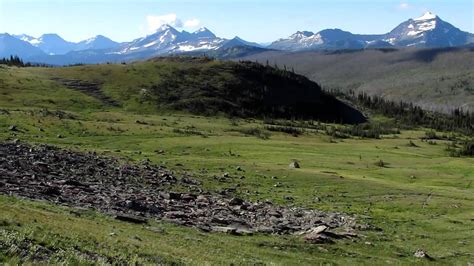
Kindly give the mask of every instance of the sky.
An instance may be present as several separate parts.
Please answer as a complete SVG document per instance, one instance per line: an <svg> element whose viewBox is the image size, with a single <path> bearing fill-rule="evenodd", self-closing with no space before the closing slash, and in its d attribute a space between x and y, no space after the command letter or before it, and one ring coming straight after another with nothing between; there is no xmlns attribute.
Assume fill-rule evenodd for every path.
<svg viewBox="0 0 474 266"><path fill-rule="evenodd" d="M167 0L52 0L0 0L0 33L6 32L12 34L26 34L38 37L44 33L56 33L69 41L79 41L101 34L119 42L128 41L153 33L162 23L170 24L180 30L194 31L204 25L220 37L231 38L237 36L250 41L264 43L288 36L300 30L306 30L315 32L328 28L339 28L353 33L376 34L386 33L405 20L418 17L428 10L435 13L444 20L465 31L474 32L474 0L326 0L320 1L312 0Z"/></svg>

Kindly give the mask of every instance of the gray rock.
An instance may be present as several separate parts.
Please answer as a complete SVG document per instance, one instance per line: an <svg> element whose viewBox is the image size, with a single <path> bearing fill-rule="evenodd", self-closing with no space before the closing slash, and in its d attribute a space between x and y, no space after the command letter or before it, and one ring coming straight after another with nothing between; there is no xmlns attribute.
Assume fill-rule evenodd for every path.
<svg viewBox="0 0 474 266"><path fill-rule="evenodd" d="M140 217L129 215L121 215L123 214L115 216L115 219L126 222L137 224L145 224L149 222L145 219Z"/></svg>
<svg viewBox="0 0 474 266"><path fill-rule="evenodd" d="M229 205L233 206L237 205L241 205L245 202L242 199L234 197L235 198L233 198L229 201Z"/></svg>
<svg viewBox="0 0 474 266"><path fill-rule="evenodd" d="M290 163L289 168L293 169L300 168L300 164L296 161L294 161Z"/></svg>
<svg viewBox="0 0 474 266"><path fill-rule="evenodd" d="M181 199L181 195L180 193L170 192L159 192L159 194L162 198L170 200L179 200Z"/></svg>
<svg viewBox="0 0 474 266"><path fill-rule="evenodd" d="M45 188L42 192L42 194L50 196L57 196L61 195L61 191L59 187L53 186L49 186Z"/></svg>
<svg viewBox="0 0 474 266"><path fill-rule="evenodd" d="M270 234L274 233L275 229L273 227L267 226L260 226L255 229L255 230L260 233Z"/></svg>
<svg viewBox="0 0 474 266"><path fill-rule="evenodd" d="M198 228L204 231L220 231L240 235L255 232L274 234L289 234L297 232L308 232L317 224L324 224L333 229L350 232L365 226L357 223L355 218L341 213L332 213L280 206L267 202L252 203L235 197L238 188L235 184L231 187L223 190L222 195L206 193L199 182L187 176L176 178L174 173L161 166L154 165L150 162L130 163L111 157L101 156L93 152L83 153L61 149L46 145L32 146L22 143L0 143L0 173L0 194L14 195L34 199L51 201L74 207L94 209L117 216L122 220L127 219L122 217L163 219L180 225ZM347 234L336 234L325 231L314 237L313 242L329 242L325 238L334 239L351 237ZM189 193L172 192L171 189L188 189ZM252 193L258 194L258 190Z"/></svg>
<svg viewBox="0 0 474 266"><path fill-rule="evenodd" d="M419 249L414 253L414 257L418 258L422 258L430 260L435 260L432 257L427 254L424 250L420 249Z"/></svg>
<svg viewBox="0 0 474 266"><path fill-rule="evenodd" d="M324 225L320 225L322 226L318 226L309 230L308 234L320 234L324 232L328 229L328 227Z"/></svg>
<svg viewBox="0 0 474 266"><path fill-rule="evenodd" d="M330 237L323 233L318 233L320 234L314 233L310 233L304 236L304 240L313 244L330 244L335 242L330 238Z"/></svg>
<svg viewBox="0 0 474 266"><path fill-rule="evenodd" d="M232 234L237 234L237 228L233 227L213 226L212 225L211 230L212 232L216 232Z"/></svg>

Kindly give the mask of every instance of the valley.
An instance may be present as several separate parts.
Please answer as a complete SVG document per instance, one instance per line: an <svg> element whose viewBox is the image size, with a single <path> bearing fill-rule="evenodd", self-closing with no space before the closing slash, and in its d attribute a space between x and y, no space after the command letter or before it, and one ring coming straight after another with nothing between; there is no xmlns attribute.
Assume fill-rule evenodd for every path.
<svg viewBox="0 0 474 266"><path fill-rule="evenodd" d="M455 108L473 112L474 104L474 50L470 48L434 48L432 49L380 49L331 52L297 52L293 53L273 51L244 57L240 59L255 61L265 64L276 65L282 68L294 69L296 73L301 74L320 84L324 90L360 93L379 96L397 102L410 102L427 110L433 110L445 113L451 113Z"/></svg>
<svg viewBox="0 0 474 266"><path fill-rule="evenodd" d="M65 262L81 264L107 263L140 264L361 264L411 264L415 263L466 264L473 260L473 157L452 157L448 148L460 149L462 142L472 140L472 136L451 132L437 132L421 127L401 128L392 118L373 113L365 117L373 125L393 122L392 127L373 138L337 133L357 125L338 124L323 111L345 118L359 117L360 113L349 103L345 103L322 91L319 85L291 72L249 62L231 63L201 58L164 58L128 64L90 65L57 68L0 66L0 134L3 171L10 173L0 178L0 261L10 264L26 262L55 264ZM221 206L234 214L247 211L241 206L267 206L281 211L303 209L322 213L322 223L330 227L315 235L317 240L332 234L351 236L330 238L332 243L311 243L307 231L302 236L293 232L239 231L231 225L209 224L218 227L214 232L193 226L169 215L168 206L190 206L198 198L224 202ZM325 107L304 117L294 117L291 106L304 100ZM354 218L358 226L342 229L323 218L332 213L349 223ZM277 105L290 107L280 110L261 108L272 104L272 95L289 91L290 95ZM259 219L286 226L285 221L264 211L253 214ZM129 178L115 180L104 172L116 176L117 166L129 169ZM100 192L89 206L86 196L89 188ZM120 204L127 197L135 199L137 204ZM159 207L158 215L151 212L150 205ZM81 200L73 200L72 193L80 195ZM203 216L220 215L217 210Z"/></svg>
<svg viewBox="0 0 474 266"><path fill-rule="evenodd" d="M442 1L324 1L292 0L178 1L36 0L32 1L0 0L0 266L19 265L444 265L474 266L474 1L470 0Z"/></svg>

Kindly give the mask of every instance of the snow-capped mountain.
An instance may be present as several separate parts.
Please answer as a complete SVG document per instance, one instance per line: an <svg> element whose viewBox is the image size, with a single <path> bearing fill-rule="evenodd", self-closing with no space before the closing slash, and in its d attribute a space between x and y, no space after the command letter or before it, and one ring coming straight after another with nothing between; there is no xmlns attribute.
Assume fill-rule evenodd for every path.
<svg viewBox="0 0 474 266"><path fill-rule="evenodd" d="M28 35L23 34L19 35L12 35L16 38L25 42L27 42L33 46L37 47L45 53L51 55L63 55L68 53L72 51L77 51L94 49L108 49L118 47L119 43L117 43L104 36L100 35L91 38L77 43L67 41L62 38L56 34L44 34L38 38Z"/></svg>
<svg viewBox="0 0 474 266"><path fill-rule="evenodd" d="M208 29L205 27L203 27L199 29L190 35L193 35L191 36L198 39L201 38L207 38L211 39L216 38L218 37Z"/></svg>
<svg viewBox="0 0 474 266"><path fill-rule="evenodd" d="M168 25L163 25L153 34L147 36L142 38L137 39L126 45L124 49L119 52L123 54L126 53L135 52L139 52L145 50L162 50L168 48L172 44L179 39L180 32Z"/></svg>
<svg viewBox="0 0 474 266"><path fill-rule="evenodd" d="M236 46L259 46L258 44L245 41L237 37L230 40L218 37L207 28L202 28L192 33L184 31L179 31L169 25L163 25L153 34L135 40L122 46L120 50L113 53L125 54L128 55L136 53L143 53L159 55L180 53L213 51L223 47Z"/></svg>
<svg viewBox="0 0 474 266"><path fill-rule="evenodd" d="M292 51L308 49L317 45L321 43L320 37L309 31L298 31L292 35L287 38L283 38L276 41L269 45L269 48L280 50L287 50Z"/></svg>
<svg viewBox="0 0 474 266"><path fill-rule="evenodd" d="M96 36L91 38L80 42L76 44L75 45L73 50L75 51L88 50L98 50L115 48L119 46L120 44L102 35L98 35Z"/></svg>
<svg viewBox="0 0 474 266"><path fill-rule="evenodd" d="M206 53L228 48L248 46L261 48L260 44L248 42L237 37L230 40L218 37L208 29L204 27L199 29L192 33L178 30L169 25L162 25L156 32L147 36L123 43L117 43L101 35L76 43L68 42L64 40L56 34L47 34L37 38L27 35L17 35L15 36L18 41L23 42L40 49L47 55L26 56L21 53L17 55L27 60L55 64L92 63L97 63L109 61L123 61L143 59L155 56L174 54L191 53Z"/></svg>
<svg viewBox="0 0 474 266"><path fill-rule="evenodd" d="M74 43L66 41L56 34L50 33L52 34L44 34L38 38L35 38L31 36L25 35L18 35L21 40L28 42L32 45L39 48L47 54L54 55L61 54L65 54L73 50L75 45Z"/></svg>
<svg viewBox="0 0 474 266"><path fill-rule="evenodd" d="M397 47L447 47L462 46L474 41L473 35L469 33L465 32L442 20L436 15L428 11L420 17L403 22L389 33L380 35L359 35L337 29L330 29L321 31L315 34L308 31L300 31L287 38L278 40L272 43L269 47L275 49L281 50L296 51L314 49L351 49L374 48Z"/></svg>
<svg viewBox="0 0 474 266"><path fill-rule="evenodd" d="M40 49L32 45L28 42L21 40L13 36L6 33L4 34L0 34L0 58L7 57L14 55L18 55L27 58L46 55Z"/></svg>
<svg viewBox="0 0 474 266"><path fill-rule="evenodd" d="M137 39L124 45L117 53L122 54L142 53L144 52L156 54L165 54L196 51L205 51L219 49L226 41L225 39L216 37L213 33L206 28L202 28L192 33L184 31L179 31L169 25L163 25L154 33L145 37Z"/></svg>
<svg viewBox="0 0 474 266"><path fill-rule="evenodd" d="M465 32L442 20L436 15L430 12L428 12L419 18L411 19L402 23L389 33L385 37L384 41L396 46L403 46L408 47L412 46L421 47L448 47L464 45L468 43L470 35L469 33Z"/></svg>
<svg viewBox="0 0 474 266"><path fill-rule="evenodd" d="M280 39L271 44L269 48L280 50L298 51L302 50L319 49L359 49L365 47L367 36L355 35L349 32L338 29L326 29L315 34L315 33L308 31L299 31L285 39Z"/></svg>
<svg viewBox="0 0 474 266"><path fill-rule="evenodd" d="M170 51L174 53L186 52L215 50L221 47L228 40L221 38L217 37L216 35L209 30L207 28L203 27L192 33L188 33L184 31L182 32L180 37L174 45Z"/></svg>
<svg viewBox="0 0 474 266"><path fill-rule="evenodd" d="M23 41L31 43L33 40L38 39L29 35L23 34L19 34L21 35L11 35L14 37Z"/></svg>
<svg viewBox="0 0 474 266"><path fill-rule="evenodd" d="M354 49L400 47L450 47L467 45L474 42L474 35L463 31L444 21L434 14L428 12L418 18L410 19L400 24L389 33L377 35L366 35L356 34L338 29L327 29L315 33L308 31L299 31L287 38L280 39L265 47L256 43L245 41L238 37L231 39L220 38L204 26L194 32L180 31L169 25L164 25L157 29L153 34L124 43L117 43L101 35L76 43L66 41L56 34L45 34L38 38L27 35L1 35L0 44L0 51L3 56L17 55L27 61L57 64L119 62L144 59L156 56L164 56L174 54L208 55L218 57L229 58L267 51L269 49L291 51L312 50L316 49L325 50Z"/></svg>

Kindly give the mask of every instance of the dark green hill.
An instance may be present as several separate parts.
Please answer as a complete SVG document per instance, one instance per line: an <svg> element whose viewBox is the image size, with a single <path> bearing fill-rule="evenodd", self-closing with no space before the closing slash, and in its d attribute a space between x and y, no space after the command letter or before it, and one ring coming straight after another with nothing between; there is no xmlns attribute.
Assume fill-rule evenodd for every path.
<svg viewBox="0 0 474 266"><path fill-rule="evenodd" d="M308 118L327 122L346 123L358 123L366 121L364 116L355 109L322 91L319 85L302 76L283 70L250 62L222 62L203 57L172 57L168 58L158 58L147 61L130 64L87 65L57 68L24 68L20 70L9 68L5 76L18 75L21 71L34 75L28 83L32 87L27 93L32 93L39 84L53 83L57 86L87 95L100 102L103 108L122 108L129 111L144 112L154 112L162 110L173 110L208 115L222 114L241 117ZM61 94L50 95L45 94L23 98L45 99L41 102L35 101L35 105L43 107L51 107L52 103L68 100L78 102L74 99L57 99ZM19 82L11 81L20 89L27 85Z"/></svg>
<svg viewBox="0 0 474 266"><path fill-rule="evenodd" d="M234 116L247 117L260 117L265 116L291 118L312 118L324 121L350 123L362 122L364 119L360 113L329 95L321 91L319 85L302 76L283 70L250 62L242 62L238 63L226 62L215 63L211 61L195 61L203 59L193 59L190 67L183 69L178 66L173 67L167 74L162 76L162 80L149 88L153 99L160 105L165 105L178 110L186 110L194 113L205 114L212 114L220 112ZM176 60L181 62L188 59L155 59L154 62L161 63Z"/></svg>

